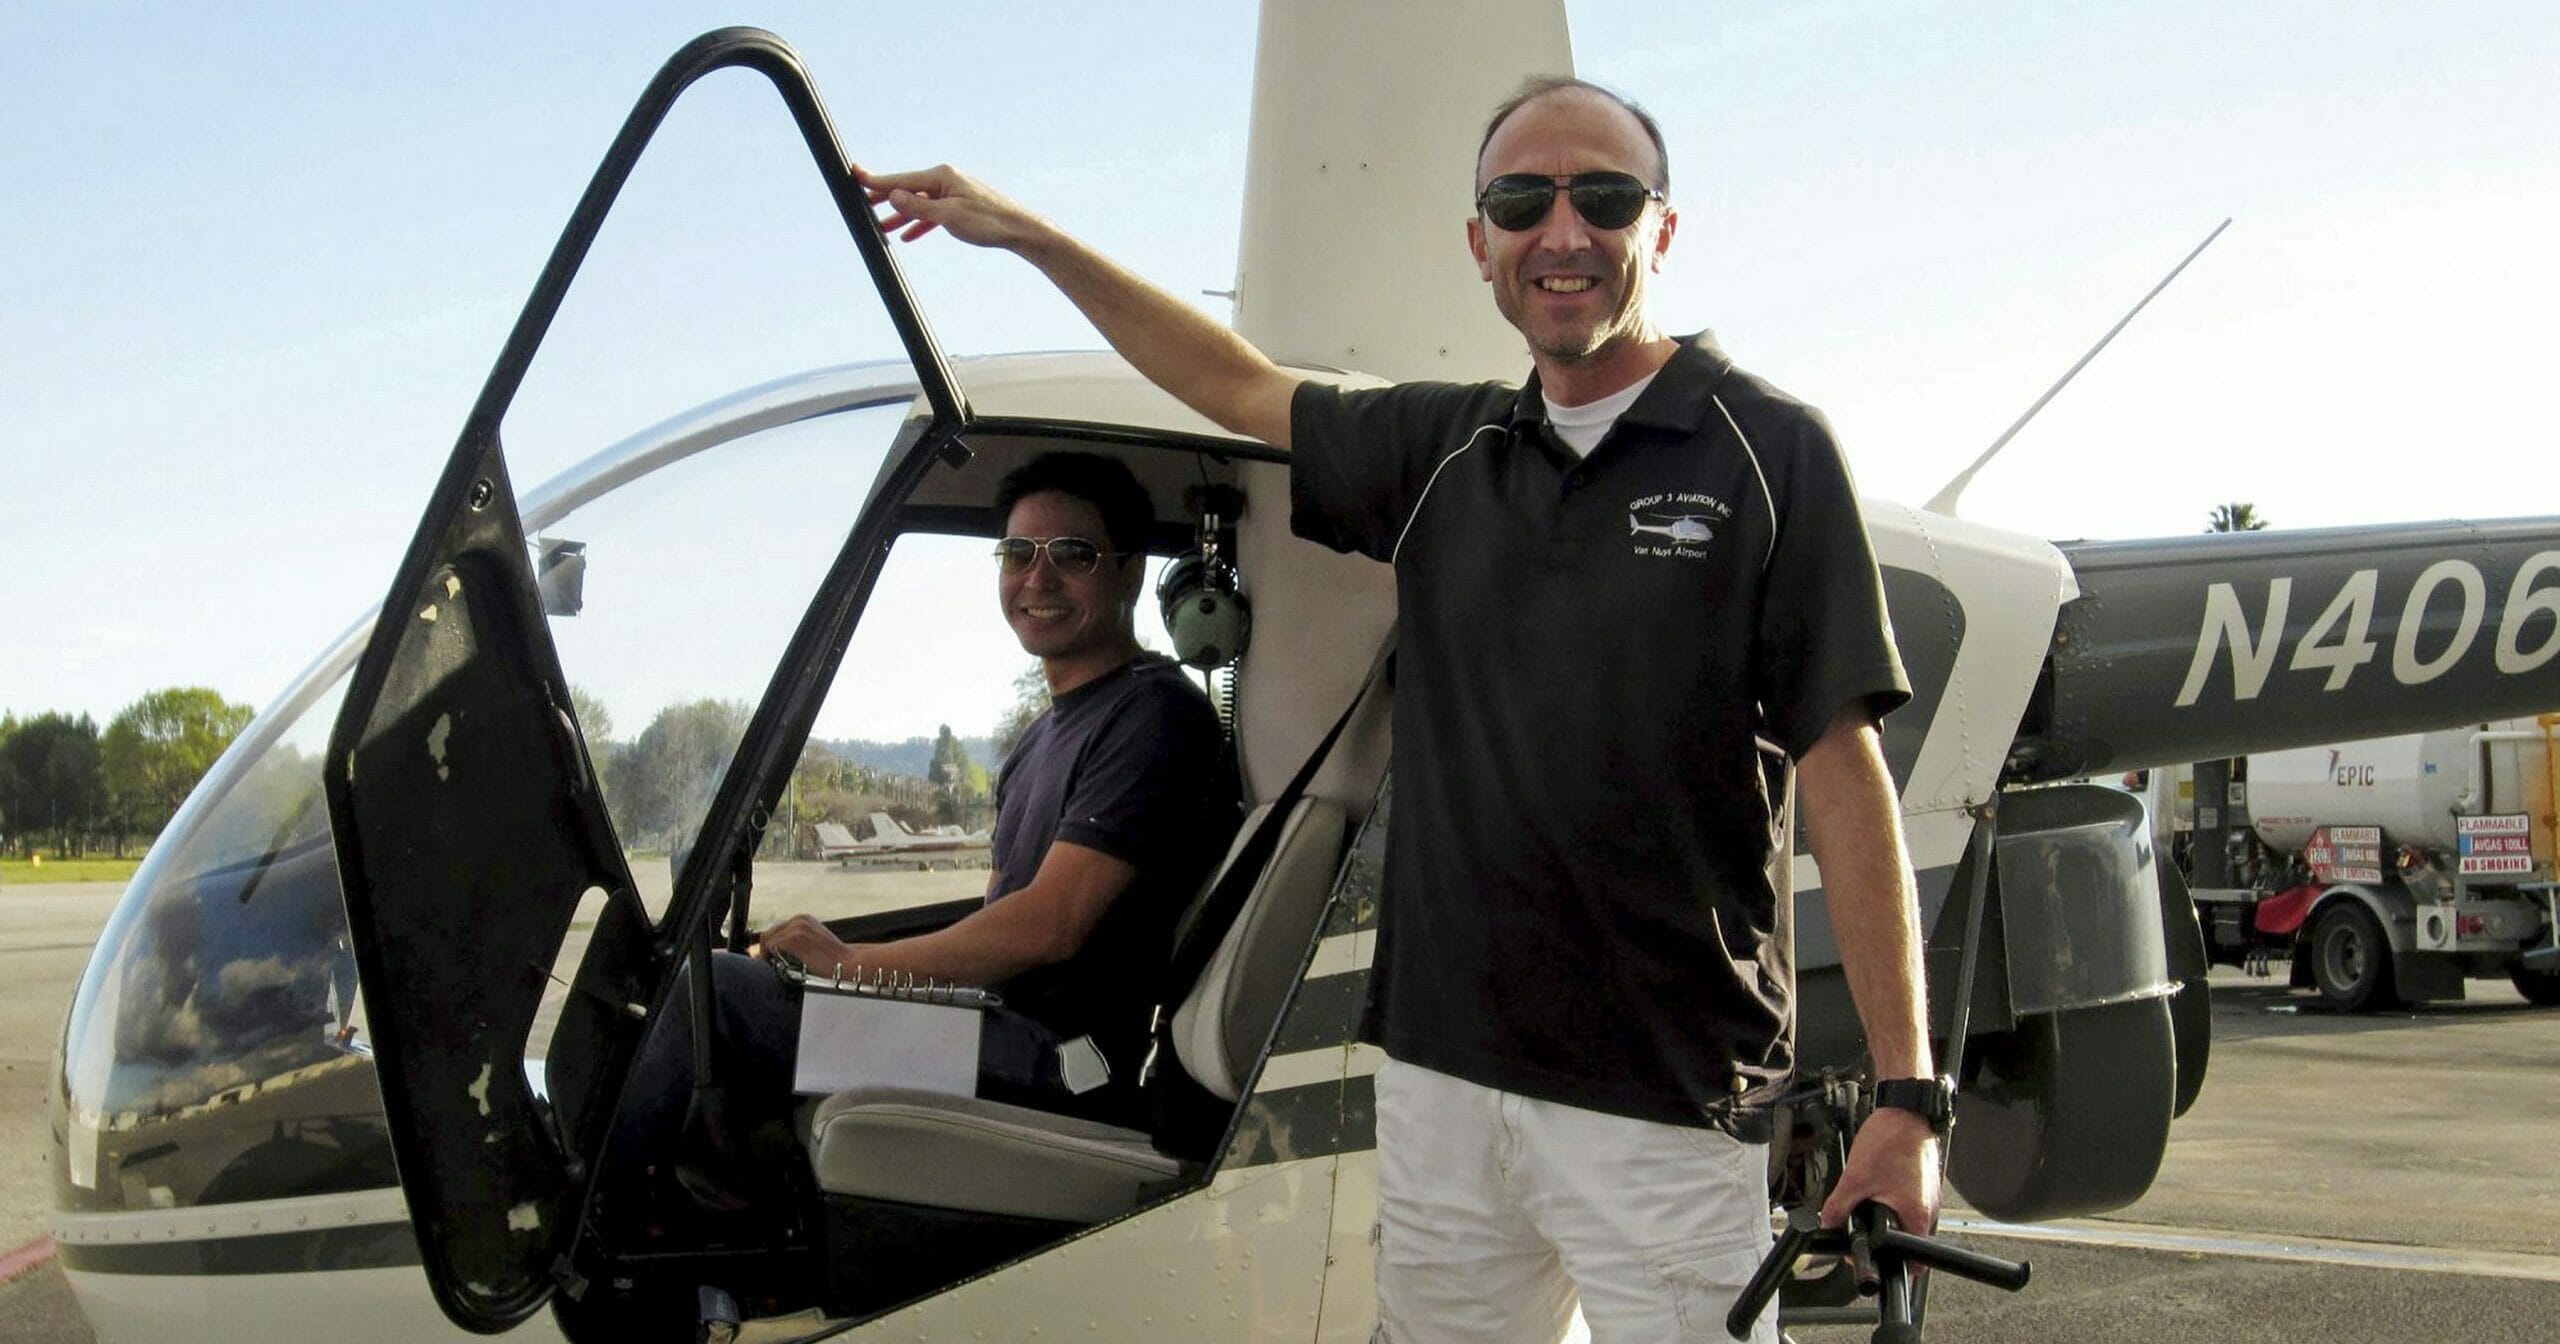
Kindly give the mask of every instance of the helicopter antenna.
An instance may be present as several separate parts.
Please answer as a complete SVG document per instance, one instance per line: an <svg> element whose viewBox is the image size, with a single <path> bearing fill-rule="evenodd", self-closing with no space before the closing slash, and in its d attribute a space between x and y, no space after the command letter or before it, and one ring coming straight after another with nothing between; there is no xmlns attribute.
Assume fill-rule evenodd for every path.
<svg viewBox="0 0 2560 1344"><path fill-rule="evenodd" d="M1932 496L1923 507L1926 511L1951 515L1956 512L1958 499L1977 473L1996 456L2009 441L2089 363L2162 291L2233 222L2227 216L2077 361L1969 465Z"/></svg>

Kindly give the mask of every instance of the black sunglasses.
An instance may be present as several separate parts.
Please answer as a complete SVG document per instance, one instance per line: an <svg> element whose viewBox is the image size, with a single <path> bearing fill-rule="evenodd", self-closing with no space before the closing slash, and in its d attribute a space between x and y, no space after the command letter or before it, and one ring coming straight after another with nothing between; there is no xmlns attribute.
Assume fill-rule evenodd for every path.
<svg viewBox="0 0 2560 1344"><path fill-rule="evenodd" d="M999 560L1003 573L1018 574L1032 570L1043 551L1061 572L1074 575L1088 575L1095 572L1108 549L1092 540L1070 536L1043 538L1008 536L999 541L993 553Z"/></svg>
<svg viewBox="0 0 2560 1344"><path fill-rule="evenodd" d="M1585 223L1602 230L1623 229L1636 221L1648 201L1664 201L1664 193L1623 172L1608 171L1560 177L1526 173L1503 174L1489 181L1475 201L1483 215L1499 229L1515 232L1529 230L1546 218L1558 190L1564 191Z"/></svg>

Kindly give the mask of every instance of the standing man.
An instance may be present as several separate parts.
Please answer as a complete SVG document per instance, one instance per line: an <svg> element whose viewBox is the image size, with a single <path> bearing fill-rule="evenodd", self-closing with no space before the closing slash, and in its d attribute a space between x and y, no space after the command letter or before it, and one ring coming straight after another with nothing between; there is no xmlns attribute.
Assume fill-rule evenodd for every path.
<svg viewBox="0 0 2560 1344"><path fill-rule="evenodd" d="M1043 270L1142 374L1221 425L1291 450L1294 529L1395 566L1402 633L1394 750L1398 795L1366 1032L1390 1057L1378 1078L1380 1338L1392 1341L1554 1341L1579 1295L1596 1340L1710 1339L1769 1240L1765 1178L1768 1105L1792 1071L1791 800L1800 774L1808 834L1878 1079L1929 1079L1914 889L1875 723L1908 696L1846 468L1820 416L1733 366L1708 335L1674 341L1652 323L1643 300L1677 233L1660 130L1640 109L1593 84L1536 81L1494 113L1480 148L1467 242L1499 310L1528 342L1533 370L1525 386L1418 384L1354 393L1300 381L1229 331L952 169L865 177L888 231L913 240L939 227L970 243L1010 249ZM1871 1197L1925 1229L1938 1209L1934 1127L1918 1111L1884 1107L1860 1129L1825 1220Z"/></svg>

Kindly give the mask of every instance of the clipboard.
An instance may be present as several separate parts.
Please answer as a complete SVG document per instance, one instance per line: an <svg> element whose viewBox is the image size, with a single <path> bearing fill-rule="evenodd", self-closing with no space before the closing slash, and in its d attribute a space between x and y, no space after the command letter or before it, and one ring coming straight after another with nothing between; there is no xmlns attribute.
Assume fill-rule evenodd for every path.
<svg viewBox="0 0 2560 1344"><path fill-rule="evenodd" d="M786 963L782 973L802 989L800 1033L794 1068L793 1092L817 1096L864 1087L893 1087L965 1096L976 1094L983 1013L1002 1004L999 996L986 990L856 969L848 978L816 975Z"/></svg>

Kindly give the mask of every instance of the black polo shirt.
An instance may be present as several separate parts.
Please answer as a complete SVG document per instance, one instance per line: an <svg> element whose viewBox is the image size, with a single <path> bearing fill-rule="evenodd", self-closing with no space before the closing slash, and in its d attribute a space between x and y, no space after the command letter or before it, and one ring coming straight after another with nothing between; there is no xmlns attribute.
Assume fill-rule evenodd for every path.
<svg viewBox="0 0 2560 1344"><path fill-rule="evenodd" d="M1628 1116L1762 1134L1766 1105L1792 1068L1791 768L1841 708L1862 701L1879 715L1908 698L1871 550L1845 465L1819 413L1740 371L1704 333L1683 345L1586 459L1553 440L1538 386L1415 384L1358 392L1306 383L1292 402L1293 526L1300 536L1395 564L1401 623L1394 725L1395 811L1365 1034L1396 1058L1493 1087Z"/></svg>
<svg viewBox="0 0 2560 1344"><path fill-rule="evenodd" d="M1142 1113L1137 1088L1149 1024L1178 919L1227 847L1238 822L1237 787L1219 721L1206 695L1168 658L1146 654L1057 698L1025 731L998 772L989 905L1029 885L1055 841L1070 841L1126 861L1138 870L1073 958L1023 973L996 986L1013 1013L991 1016L983 1041L985 1068L995 1078L1032 1074L1046 1082L1056 1042L1091 1034L1111 1065L1111 1086L1071 1104L1042 1103L1127 1124Z"/></svg>

